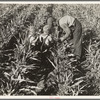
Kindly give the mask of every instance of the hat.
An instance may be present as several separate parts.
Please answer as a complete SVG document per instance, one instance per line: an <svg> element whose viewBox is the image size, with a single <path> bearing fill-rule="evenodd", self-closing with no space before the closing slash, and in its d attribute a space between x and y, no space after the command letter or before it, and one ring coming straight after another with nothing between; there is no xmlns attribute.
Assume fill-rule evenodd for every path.
<svg viewBox="0 0 100 100"><path fill-rule="evenodd" d="M45 30L49 30L49 28L50 30L49 25L45 25L43 28L43 32Z"/></svg>

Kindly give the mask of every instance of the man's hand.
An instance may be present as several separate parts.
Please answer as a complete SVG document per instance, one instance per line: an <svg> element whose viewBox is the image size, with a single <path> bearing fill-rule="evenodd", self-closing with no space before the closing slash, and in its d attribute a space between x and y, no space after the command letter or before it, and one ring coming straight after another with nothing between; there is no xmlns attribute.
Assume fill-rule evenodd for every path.
<svg viewBox="0 0 100 100"><path fill-rule="evenodd" d="M61 36L60 41L63 42L64 40L63 36L62 38Z"/></svg>

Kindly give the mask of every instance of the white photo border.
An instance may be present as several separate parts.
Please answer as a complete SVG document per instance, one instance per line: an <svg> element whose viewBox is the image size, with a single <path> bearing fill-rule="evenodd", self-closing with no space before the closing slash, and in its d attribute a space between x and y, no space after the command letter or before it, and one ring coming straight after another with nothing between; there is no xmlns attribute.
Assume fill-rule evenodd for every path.
<svg viewBox="0 0 100 100"><path fill-rule="evenodd" d="M53 100L54 99L59 99L66 100L64 99L69 100L76 100L74 99L79 100L100 100L100 96L0 96L0 100L33 100L37 99L38 100L45 99L45 100L49 99ZM16 0L15 1L5 0L7 1L3 0L5 1L0 0L0 4L100 4L100 1L99 0L93 1L95 0L90 1L88 0L84 1L86 0L80 1L76 1L78 0L72 1L69 0L65 1L51 1L53 0L49 1L50 0L46 1L48 0L44 1L45 0L39 1L30 1L32 0L28 1L28 0L25 1L21 0L23 1L19 0L18 1Z"/></svg>

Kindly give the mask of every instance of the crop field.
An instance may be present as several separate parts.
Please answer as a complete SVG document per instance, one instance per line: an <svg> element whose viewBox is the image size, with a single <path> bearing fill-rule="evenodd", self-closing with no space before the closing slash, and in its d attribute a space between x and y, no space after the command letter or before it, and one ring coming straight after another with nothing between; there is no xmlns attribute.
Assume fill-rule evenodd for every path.
<svg viewBox="0 0 100 100"><path fill-rule="evenodd" d="M0 95L5 96L11 96L34 95L46 95L67 96L73 96L88 95L99 96L100 94L100 49L100 4L0 4ZM42 44L42 46L36 50L36 46L31 47L33 46L30 45L28 36L30 31L32 31L34 37L37 37L39 32L39 27L43 24L44 24L46 13L47 15L48 9L50 6L52 10L52 15L53 15L55 19L59 19L61 17L67 14L72 16L76 18L81 22L83 31L83 43L82 41L83 49L83 58L81 62L82 63L74 62L76 63L71 62L68 58L68 51L72 48L69 46L68 48L67 40L60 44L58 43L57 42L46 51ZM54 33L54 38L56 41L56 36Z"/></svg>

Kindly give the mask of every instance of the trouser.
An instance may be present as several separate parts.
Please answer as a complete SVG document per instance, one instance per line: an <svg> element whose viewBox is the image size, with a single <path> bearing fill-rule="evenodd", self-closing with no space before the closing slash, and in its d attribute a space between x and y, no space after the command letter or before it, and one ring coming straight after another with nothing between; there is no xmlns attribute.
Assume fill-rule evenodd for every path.
<svg viewBox="0 0 100 100"><path fill-rule="evenodd" d="M73 48L74 48L73 52L77 59L80 59L82 54L81 55L82 51L82 26L80 22L76 19L75 18L74 25L70 27L72 36L72 40L71 40L73 44Z"/></svg>

